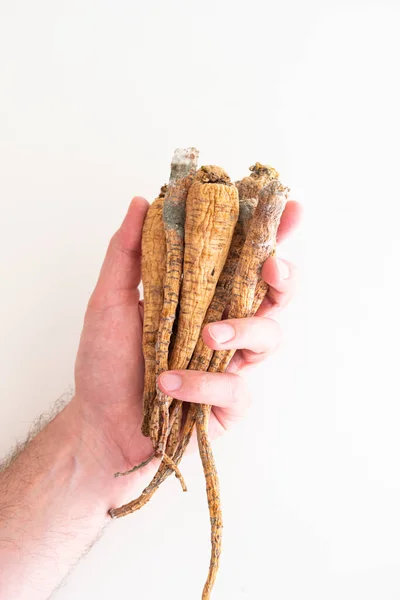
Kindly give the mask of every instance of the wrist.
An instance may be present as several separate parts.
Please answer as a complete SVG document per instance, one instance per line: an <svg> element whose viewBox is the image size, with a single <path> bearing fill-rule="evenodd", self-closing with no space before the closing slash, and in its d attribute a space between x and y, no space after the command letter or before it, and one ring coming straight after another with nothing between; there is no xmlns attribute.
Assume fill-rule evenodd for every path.
<svg viewBox="0 0 400 600"><path fill-rule="evenodd" d="M0 590L7 590L6 597L28 597L34 599L48 597L78 558L111 519L107 511L130 500L131 490L127 499L127 485L112 476L119 459L105 438L83 417L79 402L74 398L61 412L40 431L0 476Z"/></svg>
<svg viewBox="0 0 400 600"><path fill-rule="evenodd" d="M101 479L112 476L117 465L121 464L122 456L117 446L107 435L104 427L94 422L79 397L75 396L59 415L60 424L68 437L73 440L74 450L77 459L85 469L94 468L96 476Z"/></svg>
<svg viewBox="0 0 400 600"><path fill-rule="evenodd" d="M59 415L62 419L64 428L75 440L75 460L81 475L86 480L87 484L95 486L99 494L99 504L104 503L107 513L110 508L119 506L132 499L133 495L140 493L149 482L156 465L152 464L125 477L115 477L115 473L128 471L133 466L124 454L120 445L107 430L107 423L98 423L79 396L75 396L64 410Z"/></svg>

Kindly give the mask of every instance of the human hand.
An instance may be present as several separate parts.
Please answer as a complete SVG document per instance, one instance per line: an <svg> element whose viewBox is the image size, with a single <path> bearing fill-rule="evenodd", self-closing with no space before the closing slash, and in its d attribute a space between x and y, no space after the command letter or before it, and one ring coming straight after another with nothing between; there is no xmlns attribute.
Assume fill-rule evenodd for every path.
<svg viewBox="0 0 400 600"><path fill-rule="evenodd" d="M99 435L107 459L104 468L123 472L144 461L152 452L151 442L141 432L144 366L142 352L142 308L138 289L140 275L141 232L148 205L147 201L139 197L133 200L121 226L111 239L98 281L87 308L75 369L76 395L73 401L77 404L81 415ZM294 290L295 270L292 264L271 257L264 265L262 273L271 290L254 318L230 320L208 325L203 332L204 341L213 349L237 349L226 374L189 371L175 371L162 374L157 382L162 390L181 400L200 403L215 402L210 421L210 436L215 437L240 418L249 404L249 393L239 372L267 358L278 346L280 337L279 325L269 317L289 302ZM288 202L282 217L278 235L278 243L288 236L299 220L301 207L295 202ZM182 384L177 389L177 376ZM176 388L167 387L171 382Z"/></svg>

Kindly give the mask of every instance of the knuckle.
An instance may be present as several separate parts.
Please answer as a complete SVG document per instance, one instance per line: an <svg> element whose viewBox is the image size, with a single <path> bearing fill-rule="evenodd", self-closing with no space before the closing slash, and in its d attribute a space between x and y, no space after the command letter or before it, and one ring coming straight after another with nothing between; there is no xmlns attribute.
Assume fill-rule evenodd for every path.
<svg viewBox="0 0 400 600"><path fill-rule="evenodd" d="M212 388L210 380L209 374L205 373L198 376L197 385L197 392L200 396L202 398L206 398L210 396L212 390L210 389Z"/></svg>
<svg viewBox="0 0 400 600"><path fill-rule="evenodd" d="M118 229L112 236L109 243L109 250L113 249L114 250L118 250L120 247L120 230Z"/></svg>
<svg viewBox="0 0 400 600"><path fill-rule="evenodd" d="M297 272L298 270L297 266L292 262L288 260L285 259L285 261L290 271L290 276L291 276Z"/></svg>
<svg viewBox="0 0 400 600"><path fill-rule="evenodd" d="M233 374L227 374L227 382L229 394L229 398L233 409L237 411L241 415L248 407L250 403L250 396L247 384L245 382L239 375Z"/></svg>
<svg viewBox="0 0 400 600"><path fill-rule="evenodd" d="M129 289L122 289L116 290L112 289L98 290L96 288L89 300L87 308L89 312L91 311L104 313L110 309L116 308L122 306L130 305L131 306L139 302L139 291L136 289L133 290Z"/></svg>
<svg viewBox="0 0 400 600"><path fill-rule="evenodd" d="M257 353L249 350L244 351L244 352L246 364L257 364L264 361L267 357L267 352L263 352Z"/></svg>
<svg viewBox="0 0 400 600"><path fill-rule="evenodd" d="M268 329L266 333L266 337L268 338L269 344L268 344L271 348L272 351L275 351L279 346L281 342L282 338L282 329L279 323L273 319L267 317L267 327Z"/></svg>

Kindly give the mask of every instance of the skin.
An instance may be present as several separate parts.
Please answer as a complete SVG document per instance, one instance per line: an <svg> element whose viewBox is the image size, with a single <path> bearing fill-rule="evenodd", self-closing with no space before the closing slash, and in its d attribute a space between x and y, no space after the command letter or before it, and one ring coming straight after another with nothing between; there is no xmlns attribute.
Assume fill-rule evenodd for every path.
<svg viewBox="0 0 400 600"><path fill-rule="evenodd" d="M69 404L40 432L0 475L0 597L16 600L45 600L56 588L72 567L94 542L110 519L107 510L125 503L132 498L132 489L144 487L157 466L153 463L128 477L113 478L115 471L123 472L144 461L152 452L151 442L141 434L143 371L141 337L143 312L139 297L141 229L149 203L139 197L133 200L122 224L111 240L96 287L88 303L76 364L76 394ZM213 349L238 348L227 374L180 371L162 373L158 383L164 392L184 401L203 403L212 397L215 401L210 420L210 435L215 438L243 416L250 402L246 384L239 374L268 357L279 346L280 328L270 316L287 304L293 294L296 276L293 264L271 258L264 264L262 275L273 290L255 318L209 324L203 332L204 341ZM279 242L288 236L300 219L300 206L290 201L283 216L279 232Z"/></svg>

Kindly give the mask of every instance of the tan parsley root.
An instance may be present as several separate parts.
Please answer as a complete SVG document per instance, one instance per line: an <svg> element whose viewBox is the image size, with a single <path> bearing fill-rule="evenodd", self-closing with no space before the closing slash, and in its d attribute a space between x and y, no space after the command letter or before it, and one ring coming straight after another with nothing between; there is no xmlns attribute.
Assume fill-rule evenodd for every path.
<svg viewBox="0 0 400 600"><path fill-rule="evenodd" d="M169 369L183 369L187 368L198 339L203 321L228 254L239 211L238 192L226 173L218 167L208 166L200 169L197 173L187 195L184 233L185 241L183 275L179 303L180 310L175 341L169 363ZM168 409L173 399L158 389L156 402L160 405L160 414L163 410L163 415L156 453L163 456L167 445L168 419ZM175 417L180 420L181 411Z"/></svg>
<svg viewBox="0 0 400 600"><path fill-rule="evenodd" d="M186 150L176 150L172 162L170 180L163 204L163 220L166 244L166 270L163 291L163 303L160 318L155 350L156 358L156 377L168 369L168 361L171 338L180 292L184 252L184 231L186 203L188 191L192 183L196 171L198 152L193 147ZM150 420L150 436L154 446L157 451L159 438L168 426L168 406L156 401ZM164 447L160 455L164 453Z"/></svg>
<svg viewBox="0 0 400 600"><path fill-rule="evenodd" d="M162 215L164 199L167 186L163 186L159 196L150 206L144 223L142 235L142 276L144 300L143 331L143 339L142 343L145 366L143 401L143 418L142 431L144 435L149 436L149 423L154 403L156 391L156 354L155 347L164 297L164 281L166 269L166 248L164 228Z"/></svg>

